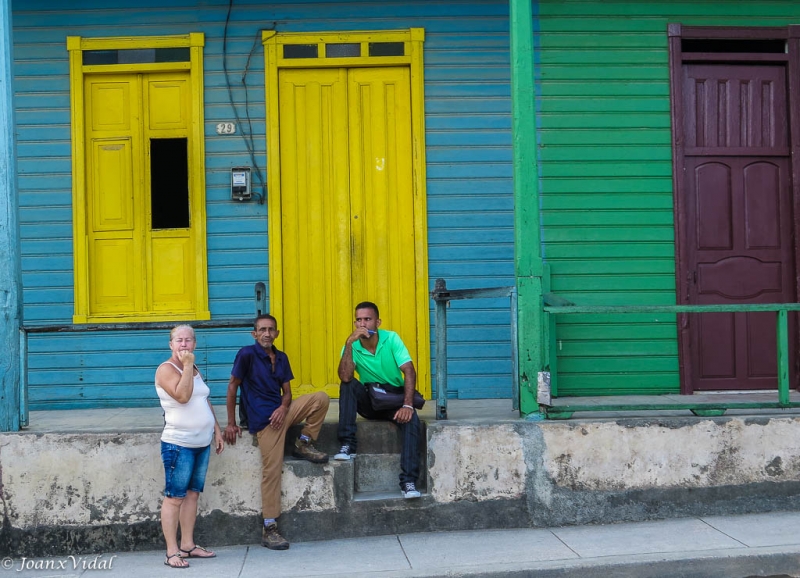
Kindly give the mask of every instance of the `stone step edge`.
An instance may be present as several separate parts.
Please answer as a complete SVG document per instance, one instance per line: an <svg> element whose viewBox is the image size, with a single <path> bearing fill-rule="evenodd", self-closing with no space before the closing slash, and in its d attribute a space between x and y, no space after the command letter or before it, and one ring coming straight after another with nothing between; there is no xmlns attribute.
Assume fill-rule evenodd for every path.
<svg viewBox="0 0 800 578"><path fill-rule="evenodd" d="M421 491L421 498L407 499L402 496L399 486L396 491L380 491L358 492L353 493L352 502L368 502L391 501L401 501L410 505L421 503L431 496L425 492Z"/></svg>

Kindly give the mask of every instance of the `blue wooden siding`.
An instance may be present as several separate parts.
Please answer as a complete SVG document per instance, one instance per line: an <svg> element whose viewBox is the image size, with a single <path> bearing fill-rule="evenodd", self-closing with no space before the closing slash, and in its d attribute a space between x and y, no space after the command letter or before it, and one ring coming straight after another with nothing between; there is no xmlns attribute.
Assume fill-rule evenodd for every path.
<svg viewBox="0 0 800 578"><path fill-rule="evenodd" d="M251 163L240 135L220 136L214 132L217 122L233 120L222 65L222 36L228 4L225 0L184 0L106 1L14 0L13 4L15 92L18 142L24 312L26 325L70 324L73 312L73 278L69 78L66 37L168 35L202 31L206 39L204 63L209 304L213 320L253 315L253 283L268 281L266 205L229 201L229 168ZM228 30L228 68L236 102L243 116L244 94L240 80L251 48L260 30L274 25L285 32L423 27L425 31L425 92L428 193L429 281L443 277L453 289L513 285L513 217L507 0L370 2L320 1L246 2L235 0ZM99 334L31 335L29 365L30 409L77 407L156 405L152 373L168 352L166 332L135 331ZM463 398L510 397L510 312L507 299L453 303L449 316L449 396ZM209 380L215 402L223 400L230 367L236 349L251 342L246 330L213 330L198 333L198 361ZM259 41L250 63L247 86L257 163L265 170L265 140L263 50Z"/></svg>

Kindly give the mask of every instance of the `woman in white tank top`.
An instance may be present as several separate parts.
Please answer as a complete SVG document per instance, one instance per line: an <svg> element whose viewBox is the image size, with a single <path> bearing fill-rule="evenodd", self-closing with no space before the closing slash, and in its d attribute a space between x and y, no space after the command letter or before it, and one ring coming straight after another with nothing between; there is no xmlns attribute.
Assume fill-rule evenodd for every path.
<svg viewBox="0 0 800 578"><path fill-rule="evenodd" d="M161 454L165 469L165 495L161 509L161 523L167 546L165 565L178 568L188 566L187 558L207 558L216 557L214 553L194 543L193 533L199 495L203 490L212 440L217 454L222 453L224 445L221 432L208 397L210 392L194 363L195 358L193 352L196 345L194 331L189 325L179 325L171 331L169 345L173 355L158 367L155 378L155 386L165 415L165 426L161 439ZM177 530L181 519L181 546L177 542Z"/></svg>

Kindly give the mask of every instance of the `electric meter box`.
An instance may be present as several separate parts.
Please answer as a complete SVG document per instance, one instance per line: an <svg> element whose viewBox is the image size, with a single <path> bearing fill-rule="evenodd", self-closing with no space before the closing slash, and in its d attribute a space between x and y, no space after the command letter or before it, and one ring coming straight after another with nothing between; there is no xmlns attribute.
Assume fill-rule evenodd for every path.
<svg viewBox="0 0 800 578"><path fill-rule="evenodd" d="M231 170L231 199L238 201L243 201L250 200L252 196L251 189L251 171L250 167L233 167Z"/></svg>

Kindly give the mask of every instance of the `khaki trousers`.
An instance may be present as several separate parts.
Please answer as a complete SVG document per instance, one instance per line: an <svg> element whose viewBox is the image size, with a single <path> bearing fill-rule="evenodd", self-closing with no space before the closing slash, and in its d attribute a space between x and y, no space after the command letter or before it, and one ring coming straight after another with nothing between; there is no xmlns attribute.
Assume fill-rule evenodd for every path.
<svg viewBox="0 0 800 578"><path fill-rule="evenodd" d="M329 396L323 392L317 392L310 394L304 395L292 400L288 412L280 429L274 429L268 426L256 433L262 460L262 476L261 483L262 513L264 518L276 518L280 515L281 481L286 431L291 426L306 420L301 433L316 441L329 406Z"/></svg>

